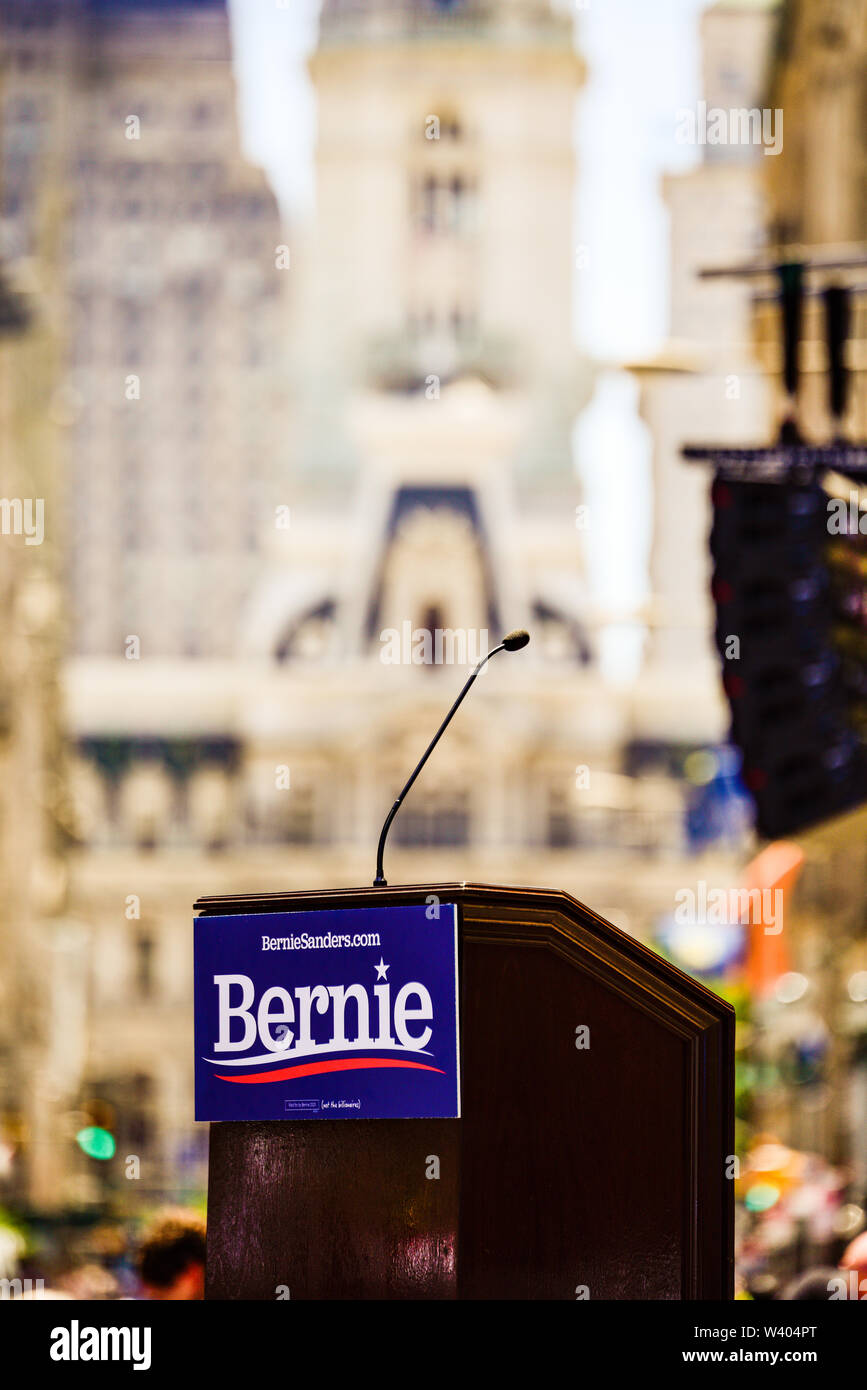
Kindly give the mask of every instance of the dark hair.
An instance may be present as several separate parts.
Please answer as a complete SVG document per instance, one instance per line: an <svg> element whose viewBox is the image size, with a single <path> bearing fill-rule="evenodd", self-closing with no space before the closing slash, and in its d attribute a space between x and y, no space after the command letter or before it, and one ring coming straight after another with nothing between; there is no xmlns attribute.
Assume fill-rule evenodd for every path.
<svg viewBox="0 0 867 1390"><path fill-rule="evenodd" d="M138 1254L138 1268L142 1281L152 1288L167 1289L193 1264L204 1265L206 1252L205 1222L193 1212L178 1210L166 1212L156 1217L144 1232Z"/></svg>

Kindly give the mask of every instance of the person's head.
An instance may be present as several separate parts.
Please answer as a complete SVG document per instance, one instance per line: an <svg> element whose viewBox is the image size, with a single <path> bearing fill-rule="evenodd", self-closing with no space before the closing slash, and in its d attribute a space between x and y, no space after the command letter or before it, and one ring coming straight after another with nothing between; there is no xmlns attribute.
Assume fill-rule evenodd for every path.
<svg viewBox="0 0 867 1390"><path fill-rule="evenodd" d="M144 1291L149 1298L159 1300L191 1301L203 1298L206 1244L204 1221L193 1212L180 1209L172 1209L159 1214L149 1225L143 1234L138 1253L138 1268Z"/></svg>
<svg viewBox="0 0 867 1390"><path fill-rule="evenodd" d="M747 1292L754 1301L772 1301L778 1297L780 1288L779 1281L776 1276L765 1270L754 1274L747 1281Z"/></svg>

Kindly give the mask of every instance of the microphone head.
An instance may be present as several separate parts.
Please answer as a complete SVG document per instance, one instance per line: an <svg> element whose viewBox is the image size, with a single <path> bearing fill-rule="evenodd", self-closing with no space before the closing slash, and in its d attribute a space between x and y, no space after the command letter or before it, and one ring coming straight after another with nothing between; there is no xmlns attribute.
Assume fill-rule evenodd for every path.
<svg viewBox="0 0 867 1390"><path fill-rule="evenodd" d="M513 630L506 635L502 640L502 645L505 650L510 651L518 650L524 647L529 643L530 639L529 633L525 630Z"/></svg>

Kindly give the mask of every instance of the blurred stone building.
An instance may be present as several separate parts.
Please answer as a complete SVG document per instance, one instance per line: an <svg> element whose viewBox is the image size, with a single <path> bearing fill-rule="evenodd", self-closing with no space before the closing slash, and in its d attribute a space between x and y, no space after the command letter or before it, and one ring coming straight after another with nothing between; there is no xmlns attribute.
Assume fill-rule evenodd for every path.
<svg viewBox="0 0 867 1390"><path fill-rule="evenodd" d="M862 0L719 0L702 14L703 98L708 109L768 112L779 129L779 148L770 154L757 142L706 144L694 169L665 181L665 194L671 217L671 340L657 362L641 365L642 411L655 436L653 578L657 628L638 690L665 729L680 726L688 703L695 735L710 739L729 725L711 636L714 619L710 588L710 477L708 468L685 463L679 455L684 443L766 444L775 439L785 405L778 283L772 267L781 261L830 266L805 276L810 292L834 281L855 288L847 363L852 381L843 435L852 441L867 438L864 269L867 227L867 153L863 117L867 92L867 7ZM806 855L799 880L787 899L785 946L791 972L781 988L753 1001L752 1059L763 1082L756 1092L753 1121L789 1143L847 1163L863 1191L867 1186L867 1038L864 825L863 809L795 837ZM829 410L824 314L820 295L809 293L804 302L798 418L805 439L829 442L836 429ZM726 267L730 277L701 280L699 271ZM766 264L769 274L737 275L737 269Z"/></svg>
<svg viewBox="0 0 867 1390"><path fill-rule="evenodd" d="M62 548L61 437L66 414L61 382L66 323L60 284L67 195L63 156L68 89L63 73L52 68L37 40L32 75L34 99L44 103L46 139L37 146L23 138L18 124L26 83L20 52L5 42L0 50L0 529L0 1201L51 1203L62 1171L66 1118L77 1097L85 1048L86 930L69 917L66 853L71 833L65 746L62 739L59 678L62 649ZM21 184L27 185L27 236L18 235Z"/></svg>
<svg viewBox="0 0 867 1390"><path fill-rule="evenodd" d="M864 0L784 0L768 83L769 100L785 111L785 139L781 157L767 161L768 249L789 259L853 262L807 280L815 290L834 279L855 288L847 360L851 381L845 432L850 439L867 439L867 296L864 292L867 245L867 132L864 115L867 104L867 5ZM800 414L806 438L831 438L822 299L811 296L805 300L801 368ZM755 305L754 330L764 368L774 382L779 407L782 396L782 365L775 306L766 299Z"/></svg>
<svg viewBox="0 0 867 1390"><path fill-rule="evenodd" d="M5 555L22 632L3 647L10 701L10 804L2 843L10 869L4 909L10 912L8 990L43 1021L8 1074L15 1133L27 1140L13 1161L12 1179L39 1205L66 1205L98 1196L100 1167L77 1150L74 1136L91 1124L109 1125L123 1151L143 1156L144 1182L159 1188L164 1154L148 1117L158 1105L172 1135L182 1113L185 1144L192 1140L185 1100L159 1095L141 1060L159 1052L162 1018L128 1016L127 948L137 986L147 977L148 937L127 918L128 903L89 894L90 848L101 845L92 806L95 798L108 824L119 821L120 786L132 766L123 804L137 809L117 838L136 846L153 843L153 769L199 764L203 739L198 718L191 741L181 720L128 720L112 699L61 713L71 745L75 813L61 827L79 846L71 896L44 906L29 877L46 873L37 844L37 824L65 788L58 748L52 748L47 795L38 766L59 736L55 665L62 653L72 688L103 689L102 664L230 654L257 564L271 477L286 443L281 357L284 253L275 200L262 175L241 156L226 9L221 1L4 0L0 7L2 58L2 254L34 302L33 328L3 351L17 367L4 380L6 457L21 467L3 472L7 495L46 497L46 545ZM44 641L26 638L24 613L49 606L41 574L50 555L50 583L64 588L64 633L55 602ZM69 915L54 931L61 945L49 955L30 918L62 909ZM223 767L232 750L221 736L205 753ZM173 668L156 681L165 694L175 689ZM41 589L31 597L27 574L39 568ZM30 1115L44 1089L52 1102ZM171 1138L172 1173L181 1146ZM182 928L176 934L180 955L187 954ZM200 1153L189 1152L199 1183Z"/></svg>
<svg viewBox="0 0 867 1390"><path fill-rule="evenodd" d="M464 876L563 881L547 864L574 844L577 820L576 761L598 765L614 756L621 736L616 708L601 701L588 630L570 432L592 381L571 343L572 117L581 72L569 19L546 4L489 7L392 4L323 6L320 41L311 65L319 113L316 222L291 238L288 405L285 430L260 418L273 475L258 498L255 574L240 612L226 606L214 641L193 623L188 646L167 645L158 628L187 597L182 575L149 590L138 557L159 562L166 535L176 534L186 489L175 461L158 515L132 510L141 535L134 552L76 545L73 563L142 584L156 636L131 660L119 644L139 627L116 585L101 608L116 615L115 642L84 649L68 670L68 709L79 747L76 784L86 840L76 863L77 904L94 926L91 1087L137 1121L155 1185L192 1153L191 1114L191 1037L190 904L204 890L348 885L373 878L372 855L381 818L471 663L509 627L526 622L535 638L524 661L499 659L395 828L387 869L393 881ZM168 359L161 369L175 387L197 381L228 416L238 416L231 382L222 391L203 369ZM142 366L142 398L130 411L144 470L150 472L158 439ZM226 455L206 455L217 509L233 527L239 502L225 488ZM180 548L206 609L216 613L195 534ZM274 233L259 257L275 285ZM222 554L215 573L229 584L237 557ZM435 659L438 633L442 659L414 661L427 636ZM239 256L229 248L222 258L226 275L236 275ZM225 330L216 304L213 334Z"/></svg>
<svg viewBox="0 0 867 1390"><path fill-rule="evenodd" d="M764 245L767 217L765 183L768 167L777 161L755 143L696 143L694 168L664 179L663 192L670 219L670 301L669 340L655 361L640 365L641 411L654 436L654 518L651 563L651 640L640 684L650 735L675 740L687 729L692 739L714 742L725 737L728 720L714 645L708 540L711 520L707 470L682 462L682 446L699 441L759 442L768 437L771 419L770 393L753 342L751 284L732 280L701 280L700 271L752 259ZM701 15L702 77L700 100L708 111L763 109L778 26L778 0L716 0ZM682 112L671 115L690 134Z"/></svg>
<svg viewBox="0 0 867 1390"><path fill-rule="evenodd" d="M765 161L769 257L816 266L805 275L798 415L804 438L828 443L836 436L861 444L867 437L867 132L867 2L859 0L784 0L768 78L768 101L785 112L784 145L780 158ZM864 906L867 889L867 857L864 850L867 813L863 808L820 825L798 837L806 856L796 898L794 967L803 977L800 995L769 1020L777 1048L819 1059L818 1066L803 1066L808 1079L793 1095L782 1080L763 1097L768 1119L784 1138L846 1162L861 1197L867 1192L867 927ZM851 288L850 329L846 357L850 385L845 416L838 426L830 412L825 321L821 290L834 283ZM777 306L766 293L753 304L752 326L759 359L771 387L775 421L782 417L785 399ZM827 474L825 487L848 500L855 491L862 511L867 507L864 486Z"/></svg>
<svg viewBox="0 0 867 1390"><path fill-rule="evenodd" d="M58 4L57 42L74 44L68 234L64 286L70 343L63 379L68 653L63 679L78 841L71 854L71 911L88 932L87 1044L76 1111L113 1129L118 1153L109 1163L86 1159L65 1136L55 1202L98 1201L105 1187L130 1202L201 1187L207 1134L192 1124L191 903L202 893L353 885L373 880L375 842L384 815L474 660L513 625L531 629L531 647L493 662L396 821L385 864L390 882L470 880L557 884L640 936L671 906L687 854L704 848L705 877L727 883L730 848L690 833L684 759L698 746L694 724L639 777L627 751L647 736L642 704L601 679L586 583L583 505L572 448L573 422L590 397L594 373L572 345L574 108L582 77L570 5L553 1L325 0L311 72L317 100L316 215L309 226L280 230L271 194L238 151L225 5L181 0ZM40 117L17 107L23 144L40 139ZM28 201L23 183L10 218L21 229ZM141 1158L140 1178L126 1181L128 1155ZM14 43L28 52L23 22Z"/></svg>

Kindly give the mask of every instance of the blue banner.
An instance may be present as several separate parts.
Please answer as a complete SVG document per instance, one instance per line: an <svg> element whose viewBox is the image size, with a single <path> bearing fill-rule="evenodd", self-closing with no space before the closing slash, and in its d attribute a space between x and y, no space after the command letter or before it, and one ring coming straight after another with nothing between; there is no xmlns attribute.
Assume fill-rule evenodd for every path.
<svg viewBox="0 0 867 1390"><path fill-rule="evenodd" d="M428 904L341 910L200 917L194 923L196 1120L212 1120L456 1117L460 1116L457 907L433 901Z"/></svg>

